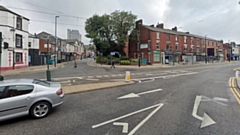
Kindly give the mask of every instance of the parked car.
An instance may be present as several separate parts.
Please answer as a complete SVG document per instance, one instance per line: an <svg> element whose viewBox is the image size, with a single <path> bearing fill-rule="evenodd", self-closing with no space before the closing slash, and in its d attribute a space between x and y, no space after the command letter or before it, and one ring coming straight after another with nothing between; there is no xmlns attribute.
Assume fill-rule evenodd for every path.
<svg viewBox="0 0 240 135"><path fill-rule="evenodd" d="M56 82L51 82L34 79L16 79L12 80L5 80L0 82L0 121L1 121L18 117L26 115L30 115L35 118L42 118L47 116L51 110L51 109L56 107L62 104L63 103L64 93L61 87L61 84Z"/></svg>

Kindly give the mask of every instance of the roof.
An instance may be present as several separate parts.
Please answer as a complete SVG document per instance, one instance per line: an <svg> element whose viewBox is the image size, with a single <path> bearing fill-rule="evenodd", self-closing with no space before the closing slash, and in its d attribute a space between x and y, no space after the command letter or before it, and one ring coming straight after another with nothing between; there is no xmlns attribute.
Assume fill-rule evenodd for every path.
<svg viewBox="0 0 240 135"><path fill-rule="evenodd" d="M78 39L64 39L64 41L68 43L72 43L79 42Z"/></svg>
<svg viewBox="0 0 240 135"><path fill-rule="evenodd" d="M5 11L13 14L24 18L25 19L29 21L29 19L25 17L23 17L23 16L16 13L8 9L3 6L0 5L0 11Z"/></svg>
<svg viewBox="0 0 240 135"><path fill-rule="evenodd" d="M26 83L32 83L33 81L33 79L12 79L8 80L0 81L0 85L3 84L13 84Z"/></svg>
<svg viewBox="0 0 240 135"><path fill-rule="evenodd" d="M178 34L176 35L190 36L200 38L205 38L205 36L201 36L193 34L189 34L186 32L177 31L168 29L164 29L156 27L146 26L148 25L141 25L152 31L161 32L171 34L176 34L174 35ZM206 39L211 40L218 41L218 40L207 37L206 38Z"/></svg>

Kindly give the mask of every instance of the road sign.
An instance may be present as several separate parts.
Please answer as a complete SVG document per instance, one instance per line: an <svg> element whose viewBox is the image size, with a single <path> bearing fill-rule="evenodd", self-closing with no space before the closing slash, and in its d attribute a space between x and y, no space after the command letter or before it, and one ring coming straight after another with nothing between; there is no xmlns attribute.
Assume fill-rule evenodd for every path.
<svg viewBox="0 0 240 135"><path fill-rule="evenodd" d="M140 48L143 49L148 48L148 44L146 43L142 44L141 43Z"/></svg>
<svg viewBox="0 0 240 135"><path fill-rule="evenodd" d="M115 55L115 52L111 52L111 55Z"/></svg>

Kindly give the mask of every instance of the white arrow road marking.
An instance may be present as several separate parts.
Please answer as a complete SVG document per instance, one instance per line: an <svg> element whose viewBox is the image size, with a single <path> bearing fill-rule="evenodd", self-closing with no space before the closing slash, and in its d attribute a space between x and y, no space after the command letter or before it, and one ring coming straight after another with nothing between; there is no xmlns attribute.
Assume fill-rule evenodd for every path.
<svg viewBox="0 0 240 135"><path fill-rule="evenodd" d="M141 126L155 114L163 105L164 104L160 105L154 110L143 120L127 135L133 135Z"/></svg>
<svg viewBox="0 0 240 135"><path fill-rule="evenodd" d="M122 134L123 133L128 133L128 123L120 122L114 122L113 125L119 126L123 126Z"/></svg>
<svg viewBox="0 0 240 135"><path fill-rule="evenodd" d="M151 93L155 92L162 91L162 89L155 89L157 90L152 90L140 93L137 94L133 93L128 94L117 98L118 99L122 99L131 98L140 97L140 95L148 94Z"/></svg>
<svg viewBox="0 0 240 135"><path fill-rule="evenodd" d="M85 80L95 81L99 81L99 79L87 79Z"/></svg>
<svg viewBox="0 0 240 135"><path fill-rule="evenodd" d="M204 96L203 95L201 101L212 101L219 104L225 106L229 106L227 104L223 103L222 102L228 102L228 99L217 97L215 97L212 99L208 97ZM219 102L219 101L223 101L221 102Z"/></svg>
<svg viewBox="0 0 240 135"><path fill-rule="evenodd" d="M95 128L108 124L121 119L125 118L138 113L151 109L156 107L160 107L160 108L165 104L159 103L161 104L158 104L145 108L131 113L118 117L105 122L99 123L101 124L93 125L92 128Z"/></svg>
<svg viewBox="0 0 240 135"><path fill-rule="evenodd" d="M216 122L209 117L205 112L203 117L198 116L197 113L198 108L201 100L202 96L196 96L196 97L193 110L192 115L194 117L202 121L200 128L206 127L216 123Z"/></svg>

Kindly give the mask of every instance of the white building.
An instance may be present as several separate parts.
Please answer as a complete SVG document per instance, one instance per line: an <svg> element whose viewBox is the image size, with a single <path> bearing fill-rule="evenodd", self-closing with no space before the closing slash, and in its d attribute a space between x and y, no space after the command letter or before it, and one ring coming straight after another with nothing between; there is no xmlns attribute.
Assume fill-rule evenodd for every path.
<svg viewBox="0 0 240 135"><path fill-rule="evenodd" d="M67 32L67 39L77 39L80 43L81 41L81 35L78 30L74 30L68 29Z"/></svg>
<svg viewBox="0 0 240 135"><path fill-rule="evenodd" d="M2 34L3 42L2 40L3 49L2 47L2 52L1 69L3 70L7 70L26 67L28 66L28 33L29 19L22 16L9 10L2 6L0 6L0 31Z"/></svg>

